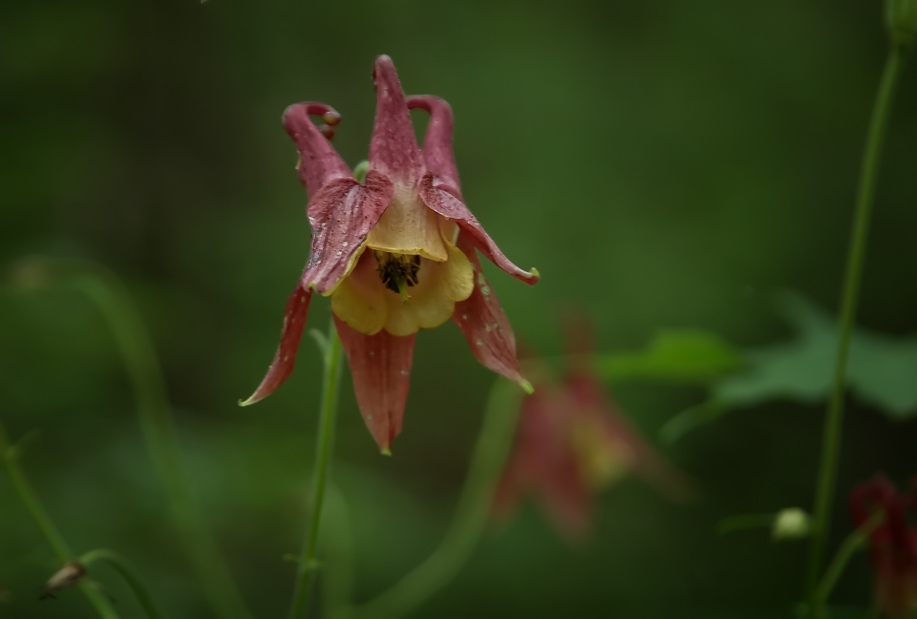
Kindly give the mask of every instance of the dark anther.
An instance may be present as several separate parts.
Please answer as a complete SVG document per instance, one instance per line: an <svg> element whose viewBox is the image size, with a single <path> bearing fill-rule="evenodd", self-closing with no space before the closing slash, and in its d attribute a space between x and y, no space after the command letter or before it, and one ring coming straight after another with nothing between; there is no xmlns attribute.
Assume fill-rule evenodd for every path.
<svg viewBox="0 0 917 619"><path fill-rule="evenodd" d="M387 289L397 293L403 294L405 285L411 287L418 283L418 275L421 263L420 256L414 255L393 254L386 252L374 251L378 263L377 270L383 283Z"/></svg>
<svg viewBox="0 0 917 619"><path fill-rule="evenodd" d="M335 134L335 130L331 127L327 125L320 125L319 129L323 136L329 140L333 139Z"/></svg>
<svg viewBox="0 0 917 619"><path fill-rule="evenodd" d="M328 125L333 127L340 123L341 117L339 113L332 111L328 111L322 115L322 119L324 123Z"/></svg>

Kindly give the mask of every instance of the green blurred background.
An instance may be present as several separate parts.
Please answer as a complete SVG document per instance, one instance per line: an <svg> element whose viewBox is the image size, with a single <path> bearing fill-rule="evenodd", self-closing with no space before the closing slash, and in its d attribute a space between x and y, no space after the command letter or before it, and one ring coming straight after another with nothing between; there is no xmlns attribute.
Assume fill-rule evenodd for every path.
<svg viewBox="0 0 917 619"><path fill-rule="evenodd" d="M392 55L407 94L434 93L450 101L456 116L455 150L467 203L508 255L522 267L537 266L544 278L532 289L492 269L487 270L520 340L548 355L560 352L558 308L576 302L592 315L602 351L640 348L661 327L700 327L747 347L788 336L772 305L777 291L794 288L832 311L837 302L865 126L886 49L881 2L678 0L529 2L291 2L59 0L5 3L0 12L0 263L35 253L95 259L127 282L153 332L196 487L256 617L278 617L287 611L294 567L280 558L299 549L313 449L321 369L315 346L304 339L295 375L276 395L252 408L235 406L257 386L275 350L285 301L308 255L306 196L293 170L297 155L278 118L288 104L302 100L326 101L343 114L334 144L351 165L365 158L373 120L372 62L380 52ZM603 496L593 539L571 548L531 506L506 529L490 532L459 577L414 615L418 617L787 617L803 586L804 544L772 544L763 530L718 536L714 525L723 516L811 504L822 407L779 402L735 413L665 449L670 460L698 481L699 495L690 505L671 505L638 480L629 479ZM165 501L138 429L131 391L105 322L88 300L67 290L25 295L6 291L0 298L0 416L14 437L41 429L23 463L63 533L79 552L102 546L119 550L141 569L170 617L211 617L165 515ZM360 418L345 375L333 477L352 509L356 540L358 600L377 594L428 554L446 531L493 377L476 363L459 331L449 324L418 336L410 398L392 459L381 457ZM860 323L895 335L915 332L917 68L903 79L885 155L863 289ZM50 555L4 476L0 474L0 582L12 593L0 617L91 617L90 608L76 590L38 604L37 592L50 573ZM914 471L915 424L897 424L854 402L848 418L835 529L837 538L850 528L844 498L851 485L882 469L899 481ZM623 383L609 388L650 439L668 418L705 397L701 389ZM841 582L836 601L863 607L870 598L869 564L861 556ZM126 618L140 613L114 574L101 568L92 575L106 585ZM329 304L316 300L309 323L325 328Z"/></svg>

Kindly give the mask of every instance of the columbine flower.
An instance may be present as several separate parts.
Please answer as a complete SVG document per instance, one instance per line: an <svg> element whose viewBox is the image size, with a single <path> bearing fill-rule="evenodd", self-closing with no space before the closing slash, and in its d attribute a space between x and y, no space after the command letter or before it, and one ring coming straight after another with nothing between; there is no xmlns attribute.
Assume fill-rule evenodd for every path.
<svg viewBox="0 0 917 619"><path fill-rule="evenodd" d="M290 376L313 289L330 297L336 326L349 362L359 406L366 423L384 454L400 430L409 384L415 335L419 330L433 328L453 318L467 338L476 357L489 368L527 387L516 359L514 335L495 295L484 277L475 250L479 251L507 273L532 285L538 280L538 272L519 269L505 257L463 202L452 152L452 116L448 103L430 95L405 99L391 58L381 55L376 61L373 77L379 102L369 155L369 169L362 185L308 116L320 115L328 126L340 120L333 108L316 102L291 105L283 114L283 124L300 153L299 176L310 198L307 210L312 230L310 261L287 303L280 346L265 379L245 405L268 396ZM420 108L431 114L422 152L417 144L408 108Z"/></svg>
<svg viewBox="0 0 917 619"><path fill-rule="evenodd" d="M629 425L614 403L607 397L599 380L592 371L591 339L578 324L569 338L569 366L563 381L554 380L542 364L527 370L534 380L536 390L523 401L514 447L495 496L494 511L498 517L504 518L513 512L523 493L532 493L561 531L569 537L580 537L591 528L594 497L632 471L644 477L671 498L680 499L686 496L688 484L681 474L670 467Z"/></svg>
<svg viewBox="0 0 917 619"><path fill-rule="evenodd" d="M869 543L875 577L877 606L891 619L906 619L911 611L917 610L917 525L912 518L909 525L907 511L917 512L917 492L913 491L906 494L899 494L893 484L881 475L856 487L851 496L851 505L854 518L858 526L862 525L877 511L882 512L883 520L870 536ZM913 485L917 491L917 478Z"/></svg>

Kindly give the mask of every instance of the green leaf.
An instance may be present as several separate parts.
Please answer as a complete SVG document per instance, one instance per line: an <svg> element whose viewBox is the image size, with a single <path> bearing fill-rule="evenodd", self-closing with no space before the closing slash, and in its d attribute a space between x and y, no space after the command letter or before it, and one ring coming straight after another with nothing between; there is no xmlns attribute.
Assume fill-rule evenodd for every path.
<svg viewBox="0 0 917 619"><path fill-rule="evenodd" d="M707 383L741 367L743 359L740 353L716 335L701 330L686 329L659 332L644 351L601 355L596 358L596 371L605 378L613 380L634 379L648 379L665 381Z"/></svg>
<svg viewBox="0 0 917 619"><path fill-rule="evenodd" d="M911 337L897 340L884 335L863 332L857 333L852 352L849 383L860 398L865 402L874 406L893 418L902 419L914 416L917 412L917 338Z"/></svg>
<svg viewBox="0 0 917 619"><path fill-rule="evenodd" d="M838 328L836 321L801 297L787 295L781 301L781 312L798 333L795 340L750 351L747 355L747 371L723 379L712 388L713 401L732 407L748 406L774 399L788 399L812 404L824 401L830 393L837 346ZM858 329L852 335L847 384L857 397L893 418L903 419L917 414L917 337L899 338Z"/></svg>
<svg viewBox="0 0 917 619"><path fill-rule="evenodd" d="M762 347L746 353L747 371L724 379L712 388L713 400L731 406L751 406L776 398L782 398L813 404L824 400L830 390L832 369L836 349L837 329L833 322L800 297L787 295L781 299L780 311L797 331L797 338L789 342Z"/></svg>

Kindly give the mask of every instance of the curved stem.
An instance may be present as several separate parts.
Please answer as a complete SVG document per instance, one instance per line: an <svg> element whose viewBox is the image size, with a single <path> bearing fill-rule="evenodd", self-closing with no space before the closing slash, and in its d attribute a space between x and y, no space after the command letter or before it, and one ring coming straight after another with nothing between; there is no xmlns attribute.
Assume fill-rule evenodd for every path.
<svg viewBox="0 0 917 619"><path fill-rule="evenodd" d="M882 522L884 514L880 511L873 514L872 517L851 533L844 541L829 565L813 596L813 616L817 619L824 619L827 601L839 577L845 568L851 557L865 545L869 537Z"/></svg>
<svg viewBox="0 0 917 619"><path fill-rule="evenodd" d="M476 444L469 471L451 526L441 544L428 559L388 590L369 602L351 609L352 616L358 619L373 617L396 619L410 613L456 576L471 554L484 529L497 482L509 452L515 432L521 394L516 384L498 378L489 395L482 427Z"/></svg>
<svg viewBox="0 0 917 619"><path fill-rule="evenodd" d="M41 504L19 465L17 449L9 443L5 429L0 422L0 457L16 492L45 541L61 565L68 563L73 557L71 550L53 523ZM79 587L87 599L102 619L118 619L118 616L107 599L97 590L86 584L80 584Z"/></svg>
<svg viewBox="0 0 917 619"><path fill-rule="evenodd" d="M822 449L813 516L813 526L808 565L807 588L809 599L813 598L823 563L826 541L830 527L830 513L835 492L837 464L840 450L847 366L851 335L855 320L861 278L881 151L896 85L903 65L906 49L899 45L894 45L889 52L872 113L863 159L853 229L848 254L842 301L839 340L835 364L833 389L824 423Z"/></svg>
<svg viewBox="0 0 917 619"><path fill-rule="evenodd" d="M82 565L88 567L93 563L100 560L105 561L117 571L132 591L149 619L161 619L162 617L146 587L132 566L116 553L105 549L97 549L84 554L79 560Z"/></svg>
<svg viewBox="0 0 917 619"><path fill-rule="evenodd" d="M137 402L139 416L146 441L168 495L174 520L206 597L219 617L223 619L249 619L250 615L198 506L183 466L177 435L156 353L142 320L127 291L114 277L97 270L86 270L71 276L70 282L90 297L102 311L110 326L124 361Z"/></svg>
<svg viewBox="0 0 917 619"><path fill-rule="evenodd" d="M302 617L308 606L314 576L317 569L316 557L323 502L331 454L333 446L334 422L336 414L338 390L343 358L341 342L332 320L324 352L324 376L315 465L313 470L312 493L310 504L311 513L298 566L290 615L290 619L298 619Z"/></svg>

